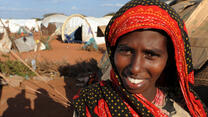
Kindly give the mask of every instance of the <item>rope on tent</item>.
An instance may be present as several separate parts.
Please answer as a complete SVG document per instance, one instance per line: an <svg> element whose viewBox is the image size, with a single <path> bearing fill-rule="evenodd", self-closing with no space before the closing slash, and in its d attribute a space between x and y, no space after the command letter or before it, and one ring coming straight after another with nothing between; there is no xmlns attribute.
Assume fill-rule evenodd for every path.
<svg viewBox="0 0 208 117"><path fill-rule="evenodd" d="M62 35L62 40L65 41L65 31L67 23L69 22L71 18L76 17L78 17L84 20L92 31L92 27L91 26L87 20L83 15L78 14L74 14L72 15L67 18L62 26L62 33L61 37ZM93 37L94 39L95 37L93 33L91 30L91 32L91 33ZM67 32L67 34L70 33L68 34L72 33L72 31L68 31L70 32Z"/></svg>

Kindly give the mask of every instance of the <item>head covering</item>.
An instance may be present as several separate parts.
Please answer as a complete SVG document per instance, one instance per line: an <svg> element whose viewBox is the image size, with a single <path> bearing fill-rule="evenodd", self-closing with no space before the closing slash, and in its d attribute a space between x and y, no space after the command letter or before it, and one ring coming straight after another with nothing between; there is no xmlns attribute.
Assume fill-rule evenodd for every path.
<svg viewBox="0 0 208 117"><path fill-rule="evenodd" d="M110 60L112 65L111 76L111 81L101 82L98 84L93 85L81 90L79 98L75 97L75 107L78 112L81 115L85 116L90 114L93 116L102 116L98 113L106 112L108 116L115 116L130 117L136 114L140 116L149 117L154 116L161 117L168 116L163 113L159 111L159 109L141 95L138 97L134 94L130 94L122 85L121 79L116 70L114 62L114 54L116 47L116 43L122 35L126 34L133 31L141 29L157 29L165 31L171 39L174 48L175 64L177 73L174 81L178 81L175 86L171 88L167 87L168 88L167 93L170 93L173 88L175 92L179 92L186 104L186 108L190 114L195 117L203 117L207 116L205 111L204 106L191 88L194 83L194 74L192 65L191 52L190 48L189 39L184 22L180 18L173 8L162 2L158 0L131 0L126 4L113 16L108 25L105 33L106 45Z"/></svg>

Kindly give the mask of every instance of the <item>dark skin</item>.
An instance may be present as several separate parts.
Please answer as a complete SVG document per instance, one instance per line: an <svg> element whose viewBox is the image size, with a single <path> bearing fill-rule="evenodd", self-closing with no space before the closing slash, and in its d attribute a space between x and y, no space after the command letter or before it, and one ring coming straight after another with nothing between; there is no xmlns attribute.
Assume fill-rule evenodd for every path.
<svg viewBox="0 0 208 117"><path fill-rule="evenodd" d="M154 98L156 94L156 82L159 77L161 77L161 75L167 63L168 58L167 45L167 41L166 37L159 33L154 31L135 31L127 34L121 37L117 45L114 57L114 62L124 87L128 92L135 94L142 94L147 100L152 101Z"/></svg>

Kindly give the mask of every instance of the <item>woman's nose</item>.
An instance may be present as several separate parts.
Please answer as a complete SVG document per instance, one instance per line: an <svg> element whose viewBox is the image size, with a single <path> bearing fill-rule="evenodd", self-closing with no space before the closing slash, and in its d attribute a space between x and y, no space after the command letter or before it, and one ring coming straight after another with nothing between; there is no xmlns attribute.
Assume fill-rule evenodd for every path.
<svg viewBox="0 0 208 117"><path fill-rule="evenodd" d="M142 71L143 67L143 63L144 65L143 60L141 56L142 55L137 55L132 57L132 61L130 67L130 71L132 74L136 74Z"/></svg>

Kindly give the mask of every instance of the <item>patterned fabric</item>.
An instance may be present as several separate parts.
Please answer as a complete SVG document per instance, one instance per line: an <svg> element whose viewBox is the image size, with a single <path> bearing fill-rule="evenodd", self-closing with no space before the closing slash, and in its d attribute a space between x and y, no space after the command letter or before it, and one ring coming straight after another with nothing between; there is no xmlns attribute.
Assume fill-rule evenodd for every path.
<svg viewBox="0 0 208 117"><path fill-rule="evenodd" d="M113 17L107 26L105 34L106 44L107 49L112 66L110 81L103 81L97 84L94 84L82 89L78 95L74 97L74 105L77 112L81 116L105 117L109 116L118 117L118 116L125 117L150 117L154 116L159 117L164 117L168 116L153 104L147 100L140 94L131 94L123 88L122 83L120 77L117 72L114 62L114 54L116 47L116 43L120 36L132 31L140 29L159 29L165 31L171 39L171 43L173 44L174 48L174 53L168 53L174 55L175 64L175 75L173 78L168 72L166 77L173 81L169 82L165 87L163 84L159 84L159 88L178 103L182 105L185 110L190 113L191 116L196 117L206 117L205 106L201 102L194 92L191 87L194 83L194 76L192 64L191 54L189 40L187 33L186 28L183 22L175 11L175 10L170 7L166 4L157 0L131 0L120 9ZM179 103L184 100L185 104Z"/></svg>
<svg viewBox="0 0 208 117"><path fill-rule="evenodd" d="M152 102L154 105L161 106L164 104L165 95L164 94L161 90L157 88L157 92L155 96L155 97Z"/></svg>

